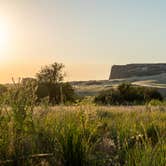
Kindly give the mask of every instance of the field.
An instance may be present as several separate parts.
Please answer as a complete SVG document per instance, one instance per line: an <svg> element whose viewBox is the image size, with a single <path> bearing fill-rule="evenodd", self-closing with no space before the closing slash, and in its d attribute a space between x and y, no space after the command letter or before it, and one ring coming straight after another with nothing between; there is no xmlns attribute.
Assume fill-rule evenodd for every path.
<svg viewBox="0 0 166 166"><path fill-rule="evenodd" d="M154 107L150 106L142 106L124 107L120 106L114 107L110 107L96 106L92 104L85 103L74 106L62 106L50 107L45 103L38 107L22 105L14 105L10 108L1 105L0 114L0 165L42 165L47 166L51 165L62 166L119 166L165 166L166 160L166 108L163 106Z"/></svg>

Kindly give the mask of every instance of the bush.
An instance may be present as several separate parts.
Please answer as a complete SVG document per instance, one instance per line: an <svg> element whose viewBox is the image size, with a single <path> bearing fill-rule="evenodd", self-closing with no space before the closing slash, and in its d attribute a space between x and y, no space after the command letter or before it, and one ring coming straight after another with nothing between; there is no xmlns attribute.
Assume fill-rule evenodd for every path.
<svg viewBox="0 0 166 166"><path fill-rule="evenodd" d="M149 102L150 101L153 99L155 99L161 101L163 100L163 98L161 94L154 88L145 88L144 90L144 94L145 100Z"/></svg>
<svg viewBox="0 0 166 166"><path fill-rule="evenodd" d="M5 86L1 86L0 84L0 103L4 101L5 98L10 96L11 98L18 97L12 94L19 95L19 93L22 93L23 97L20 98L21 102L25 97L25 102L29 100L25 94L34 95L35 95L35 99L33 101L35 104L36 105L40 104L46 97L48 100L48 104L53 104L51 105L59 104L63 103L63 104L75 102L77 97L73 88L70 83L51 83L53 84L47 83L40 83L36 81L38 80L33 80L29 78L25 79L24 79L18 83L14 83L11 87L6 88ZM9 92L10 90L10 94L9 96ZM5 103L8 104L10 103Z"/></svg>
<svg viewBox="0 0 166 166"><path fill-rule="evenodd" d="M35 79L31 78L25 78L21 81L21 85L26 88L32 85L30 84L32 84L36 87L35 90L36 98L37 96L36 105L38 102L38 104L42 102L45 98L48 98L48 104L53 104L51 105L58 104L63 103L63 104L75 102L76 96L73 88L70 83L65 82L67 83L58 82L60 83L54 83L40 82Z"/></svg>
<svg viewBox="0 0 166 166"><path fill-rule="evenodd" d="M154 99L152 100L147 104L150 106L160 106L164 105L164 102L157 100Z"/></svg>
<svg viewBox="0 0 166 166"><path fill-rule="evenodd" d="M107 91L105 91L100 94L94 99L95 103L99 104L110 105L118 105L122 102L122 98L119 92L120 91L117 91L113 89Z"/></svg>
<svg viewBox="0 0 166 166"><path fill-rule="evenodd" d="M163 99L163 97L161 95L155 88L141 87L131 86L133 85L126 83L122 83L124 84L119 85L117 89L112 89L105 91L101 92L98 96L96 96L94 101L98 104L111 105L132 105L141 104L145 104L145 103L155 99L156 100L162 101Z"/></svg>
<svg viewBox="0 0 166 166"><path fill-rule="evenodd" d="M74 102L76 98L76 96L73 88L69 83L65 83L53 84L52 84L43 83L39 84L36 92L38 100L39 103L43 98L48 97L49 97L49 103L53 104L57 104L70 102Z"/></svg>

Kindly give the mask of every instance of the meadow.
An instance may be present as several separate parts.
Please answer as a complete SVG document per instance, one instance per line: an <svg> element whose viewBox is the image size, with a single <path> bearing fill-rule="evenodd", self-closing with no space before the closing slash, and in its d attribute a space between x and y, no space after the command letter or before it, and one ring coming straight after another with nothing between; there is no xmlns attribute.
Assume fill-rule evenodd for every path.
<svg viewBox="0 0 166 166"><path fill-rule="evenodd" d="M109 85L105 86L105 81L98 82L98 81L83 82L72 84L63 82L63 75L61 71L64 65L55 63L50 66L47 66L38 73L36 79L29 78L21 80L17 83L13 80L13 84L10 86L1 85L0 90L0 166L92 166L165 166L166 160L166 104L165 99L161 96L159 92L151 88L142 88L126 83L118 85L116 79L112 84L108 81ZM99 88L98 86L109 89L106 92L101 89L98 97L95 89ZM93 89L94 97L85 93L90 91L90 89ZM78 90L81 84L84 93L79 94ZM141 106L137 106L140 102Z"/></svg>
<svg viewBox="0 0 166 166"><path fill-rule="evenodd" d="M166 108L163 106L116 106L112 107L100 106L96 106L91 103L81 103L77 105L69 106L49 106L47 102L43 102L40 106L28 105L23 103L21 98L22 105L14 102L10 108L2 104L0 110L0 165L39 165L50 166L54 165L59 166L119 166L164 166L166 162Z"/></svg>

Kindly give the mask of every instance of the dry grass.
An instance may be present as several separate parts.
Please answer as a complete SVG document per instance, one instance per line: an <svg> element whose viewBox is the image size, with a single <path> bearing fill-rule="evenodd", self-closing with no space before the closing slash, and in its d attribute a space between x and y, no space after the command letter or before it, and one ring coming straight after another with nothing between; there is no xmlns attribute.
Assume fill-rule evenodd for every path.
<svg viewBox="0 0 166 166"><path fill-rule="evenodd" d="M44 165L71 166L77 165L82 166L91 166L95 165L102 166L118 165L133 166L157 166L155 165L164 166L165 162L166 148L166 108L163 106L158 107L140 106L134 106L130 107L118 106L111 107L97 106L90 104L83 104L78 106L59 106L51 107L47 106L35 107L32 115L28 115L22 122L20 119L13 119L12 108L7 110L10 114L0 114L0 127L1 131L0 136L0 160L15 161L20 165L37 165L43 163L47 163ZM51 158L45 157L45 159L32 160L28 158L32 156L37 156L39 155L52 154ZM25 159L25 160L19 161L20 158ZM18 127L17 130L12 127ZM19 128L20 123L23 125Z"/></svg>

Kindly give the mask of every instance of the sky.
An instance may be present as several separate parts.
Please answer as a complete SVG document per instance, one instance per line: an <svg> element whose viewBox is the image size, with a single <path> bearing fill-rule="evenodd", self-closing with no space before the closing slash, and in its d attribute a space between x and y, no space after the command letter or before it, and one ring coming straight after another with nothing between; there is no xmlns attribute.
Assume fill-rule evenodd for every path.
<svg viewBox="0 0 166 166"><path fill-rule="evenodd" d="M66 66L65 71L67 75L65 81L78 80L97 80L108 79L110 71L112 65L117 64L140 63L162 63L166 62L166 2L165 0L34 0L0 0L0 82L3 83L11 82L11 78L26 77L32 77L40 70L41 66L47 65L56 62L62 63Z"/></svg>

